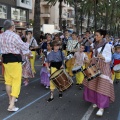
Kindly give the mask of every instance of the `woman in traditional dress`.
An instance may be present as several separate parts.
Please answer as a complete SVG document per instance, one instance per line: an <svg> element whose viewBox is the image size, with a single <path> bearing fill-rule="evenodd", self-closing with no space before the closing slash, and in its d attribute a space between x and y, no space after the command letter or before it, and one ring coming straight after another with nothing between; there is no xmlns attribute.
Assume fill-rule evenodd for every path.
<svg viewBox="0 0 120 120"><path fill-rule="evenodd" d="M110 102L114 102L115 97L114 96L114 91L113 82L111 78L111 73L110 64L112 56L111 49L111 48L110 44L105 42L103 39L105 37L106 33L104 30L97 30L96 34L95 36L96 40L94 44L93 58L92 59L91 64L97 64L101 72L101 75L97 77L90 81L87 81L87 79L84 79L83 83L85 87L83 95L84 99L85 100L92 103L94 108L97 107L99 108L98 113L97 111L96 115L101 116L103 115L104 109L105 108L109 107Z"/></svg>
<svg viewBox="0 0 120 120"><path fill-rule="evenodd" d="M29 78L34 78L34 72L33 74L30 62L30 58L34 57L33 56L31 52L32 51L27 52L27 53L24 51L22 51L22 57L23 61L22 68L22 76L24 79L23 84L24 82L24 84L26 87L29 83Z"/></svg>

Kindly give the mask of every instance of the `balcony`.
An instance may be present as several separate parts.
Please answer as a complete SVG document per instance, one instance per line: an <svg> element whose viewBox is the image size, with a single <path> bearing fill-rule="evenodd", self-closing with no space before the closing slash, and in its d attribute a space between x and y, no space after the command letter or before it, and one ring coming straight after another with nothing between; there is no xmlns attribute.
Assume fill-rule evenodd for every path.
<svg viewBox="0 0 120 120"><path fill-rule="evenodd" d="M73 21L74 19L74 15L68 15L67 20L69 21Z"/></svg>
<svg viewBox="0 0 120 120"><path fill-rule="evenodd" d="M73 11L75 9L72 7L67 7L68 12L69 11Z"/></svg>
<svg viewBox="0 0 120 120"><path fill-rule="evenodd" d="M46 18L50 18L50 13L42 13L41 12L40 17Z"/></svg>
<svg viewBox="0 0 120 120"><path fill-rule="evenodd" d="M63 14L62 13L62 17L61 15L62 19L67 19L67 16Z"/></svg>
<svg viewBox="0 0 120 120"><path fill-rule="evenodd" d="M16 6L28 9L32 9L32 0L16 0Z"/></svg>
<svg viewBox="0 0 120 120"><path fill-rule="evenodd" d="M48 4L49 3L44 1L40 3L42 6L50 6L51 4L50 3Z"/></svg>
<svg viewBox="0 0 120 120"><path fill-rule="evenodd" d="M73 18L68 17L67 20L69 21L73 21L75 19Z"/></svg>

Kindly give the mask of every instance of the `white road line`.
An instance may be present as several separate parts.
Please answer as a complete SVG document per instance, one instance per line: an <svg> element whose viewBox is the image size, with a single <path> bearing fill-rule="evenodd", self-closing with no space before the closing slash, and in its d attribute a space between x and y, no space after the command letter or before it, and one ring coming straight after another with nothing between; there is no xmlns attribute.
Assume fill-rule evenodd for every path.
<svg viewBox="0 0 120 120"><path fill-rule="evenodd" d="M47 96L50 92L48 92L46 93L33 101L23 107L16 112L15 112L10 115L9 115L2 120L7 120L18 113L30 106L36 102Z"/></svg>
<svg viewBox="0 0 120 120"><path fill-rule="evenodd" d="M30 82L29 84L33 83L41 79L39 78L37 79L36 79ZM2 94L0 96L1 97L7 94L6 92ZM22 85L21 88L26 86Z"/></svg>
<svg viewBox="0 0 120 120"><path fill-rule="evenodd" d="M91 115L94 110L93 106L91 105L88 109L84 115L81 120L89 120L89 119Z"/></svg>

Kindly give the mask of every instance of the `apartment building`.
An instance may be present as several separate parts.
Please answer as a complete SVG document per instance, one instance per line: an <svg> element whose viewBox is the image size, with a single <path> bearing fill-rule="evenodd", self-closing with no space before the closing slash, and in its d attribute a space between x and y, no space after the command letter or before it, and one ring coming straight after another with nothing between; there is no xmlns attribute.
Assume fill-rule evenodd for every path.
<svg viewBox="0 0 120 120"><path fill-rule="evenodd" d="M47 4L47 2L43 0L41 0L40 7L41 11L40 16L41 21L41 25L46 24L52 24L56 27L54 28L59 30L59 2L56 3L55 6L51 6L51 4ZM62 3L62 19L64 23L64 20L68 29L73 29L74 25L74 8L69 6L70 5L68 5L64 3ZM34 4L35 0L33 0L33 8L30 12L29 16L32 21L34 18Z"/></svg>
<svg viewBox="0 0 120 120"><path fill-rule="evenodd" d="M32 9L32 0L0 0L0 30L3 26L3 24L6 19L10 19L14 21L15 23L16 29L26 29L27 26L29 22L29 9Z"/></svg>

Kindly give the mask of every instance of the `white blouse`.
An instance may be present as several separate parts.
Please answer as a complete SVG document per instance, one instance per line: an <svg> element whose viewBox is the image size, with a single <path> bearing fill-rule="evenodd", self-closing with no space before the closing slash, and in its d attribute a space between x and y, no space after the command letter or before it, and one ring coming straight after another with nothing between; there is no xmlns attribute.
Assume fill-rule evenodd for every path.
<svg viewBox="0 0 120 120"><path fill-rule="evenodd" d="M105 59L105 61L106 63L111 61L112 59L111 45L108 43L107 43L104 48L102 54L102 55ZM101 47L97 49L98 53L100 53L100 52L102 48L103 47ZM94 52L94 51L93 50L93 52ZM94 55L94 57L95 57L95 56Z"/></svg>

